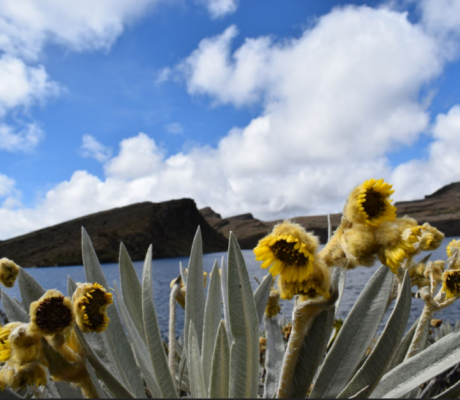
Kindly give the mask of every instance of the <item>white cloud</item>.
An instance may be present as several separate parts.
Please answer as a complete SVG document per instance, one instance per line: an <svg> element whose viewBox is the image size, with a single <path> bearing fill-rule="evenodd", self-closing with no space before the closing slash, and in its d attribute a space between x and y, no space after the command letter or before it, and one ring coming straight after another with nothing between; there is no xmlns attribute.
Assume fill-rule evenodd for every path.
<svg viewBox="0 0 460 400"><path fill-rule="evenodd" d="M336 8L299 37L281 41L266 37L247 39L234 52L230 49L237 28L230 27L222 35L204 40L175 72L184 74L189 92L194 95L206 95L214 102L242 106L258 104L264 109L246 127L234 128L223 137L215 148L199 147L168 156L151 137L143 133L121 141L119 153L104 163L105 178L101 179L84 171L76 171L70 179L55 186L34 208L11 210L0 208L0 239L89 213L142 201L160 201L184 197L194 198L199 207L210 206L225 216L248 212L266 220L289 216L335 212L341 209L348 193L354 186L371 177L384 178L395 183L399 197L427 194L436 181L436 188L459 174L457 125L460 120L460 111L456 108L438 118L432 129L434 140L428 160L407 163L393 172L386 157L390 150L413 143L423 131L430 131L429 117L419 92L440 75L445 61L438 38L434 39L419 25L410 23L405 14L393 11L363 7ZM450 175L437 179L447 169Z"/></svg>
<svg viewBox="0 0 460 400"><path fill-rule="evenodd" d="M3 54L0 58L0 117L5 115L7 111L20 106L29 107L33 104L43 102L45 99L56 96L60 91L60 86L55 82L51 81L43 66L33 67L26 65L22 60Z"/></svg>
<svg viewBox="0 0 460 400"><path fill-rule="evenodd" d="M26 124L18 130L8 125L0 123L0 150L5 150L13 152L30 152L37 146L44 136L44 134L41 128L37 124L33 123Z"/></svg>
<svg viewBox="0 0 460 400"><path fill-rule="evenodd" d="M162 162L163 156L161 151L153 140L143 133L139 133L136 137L125 139L120 143L120 153L109 161L105 166L106 176L124 179L133 179L156 174L162 166Z"/></svg>
<svg viewBox="0 0 460 400"><path fill-rule="evenodd" d="M238 0L198 0L206 6L211 17L215 19L221 18L227 15L235 12L238 7Z"/></svg>
<svg viewBox="0 0 460 400"><path fill-rule="evenodd" d="M164 127L167 132L173 134L182 134L184 133L184 129L182 125L180 123L174 122L172 123L166 124L165 127Z"/></svg>
<svg viewBox="0 0 460 400"><path fill-rule="evenodd" d="M103 145L99 142L91 135L83 135L81 149L81 156L86 157L93 158L102 163L108 160L111 156L112 152L110 148Z"/></svg>
<svg viewBox="0 0 460 400"><path fill-rule="evenodd" d="M28 59L36 59L42 50L44 45L48 41L63 45L75 51L108 49L123 31L125 26L146 12L148 8L156 4L160 0L138 0L134 2L127 0L101 0L97 1L83 0L76 2L63 2L59 0L46 0L38 2L33 0L23 0L19 2L15 0L0 0L0 49L11 54L15 54Z"/></svg>
<svg viewBox="0 0 460 400"><path fill-rule="evenodd" d="M392 179L400 199L409 199L420 198L435 191L442 186L450 183L459 181L460 177L460 106L456 105L450 109L447 114L439 114L431 130L431 133L434 140L429 147L428 157L425 159L412 160L397 167L393 173Z"/></svg>
<svg viewBox="0 0 460 400"><path fill-rule="evenodd" d="M15 186L15 180L5 175L0 173L0 197L5 197L11 194Z"/></svg>

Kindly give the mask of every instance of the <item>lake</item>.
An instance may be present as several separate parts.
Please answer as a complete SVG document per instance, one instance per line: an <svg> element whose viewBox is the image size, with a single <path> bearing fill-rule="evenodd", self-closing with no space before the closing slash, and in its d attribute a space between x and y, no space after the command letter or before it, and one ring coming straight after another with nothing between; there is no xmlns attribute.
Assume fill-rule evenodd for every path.
<svg viewBox="0 0 460 400"><path fill-rule="evenodd" d="M154 300L161 331L164 336L168 329L170 281L179 275L179 261L186 267L188 263L188 257L177 257L179 258L157 259L153 260L152 267ZM67 267L31 268L25 269L46 289L56 289L65 294L67 293L67 275L77 282L85 282L83 266L69 266ZM369 279L380 264L376 264L373 268L360 267L347 272L346 287L338 314L340 318L344 319ZM256 261L252 250L242 250L254 290L257 286L257 282L251 277L255 277L261 280L268 272L260 268L260 262ZM456 302L452 305L436 314L434 318L440 318L447 321L454 322L460 319L460 302ZM119 277L118 264L102 264L106 278L110 286L115 280L119 285ZM226 252L204 254L204 270L210 273L216 259L220 264L222 256L226 257ZM418 318L423 308L423 301L413 297L410 324ZM441 246L433 254L430 260L446 259L445 247L454 238L445 238ZM290 319L294 301L285 301L281 300L282 314ZM2 287L5 292L12 297L20 298L18 286L9 289ZM182 331L183 312L180 306L178 306L178 330ZM142 274L143 261L133 263L140 278ZM426 252L418 256L418 259L424 258ZM412 290L416 291L417 287Z"/></svg>

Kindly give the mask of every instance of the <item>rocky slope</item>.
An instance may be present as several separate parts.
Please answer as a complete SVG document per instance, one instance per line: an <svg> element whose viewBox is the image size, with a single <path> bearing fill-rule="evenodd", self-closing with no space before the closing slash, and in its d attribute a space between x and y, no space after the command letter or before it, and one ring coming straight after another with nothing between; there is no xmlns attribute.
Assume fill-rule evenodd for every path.
<svg viewBox="0 0 460 400"><path fill-rule="evenodd" d="M101 263L118 262L120 241L124 243L133 261L143 260L149 245L153 244L153 258L188 256L197 227L200 226L203 238L204 253L208 253L228 250L228 240L209 226L198 210L194 201L189 198L158 203L144 202L89 215L4 241L0 242L0 257L8 257L23 267L46 266L81 265L81 227L85 228L92 240Z"/></svg>
<svg viewBox="0 0 460 400"><path fill-rule="evenodd" d="M407 215L414 218L420 223L428 222L442 231L447 236L460 236L460 181L446 186L420 200L399 202L395 204L399 216ZM199 210L212 227L228 238L229 231L233 231L242 248L250 249L255 247L259 239L269 233L274 225L282 220L271 221L267 222L256 219L250 214L244 214L228 218L224 218L207 206L206 208ZM320 237L321 243L325 243L327 239L327 216L302 216L290 219L304 226L307 230L312 231ZM331 214L331 223L334 230L339 225L342 213Z"/></svg>

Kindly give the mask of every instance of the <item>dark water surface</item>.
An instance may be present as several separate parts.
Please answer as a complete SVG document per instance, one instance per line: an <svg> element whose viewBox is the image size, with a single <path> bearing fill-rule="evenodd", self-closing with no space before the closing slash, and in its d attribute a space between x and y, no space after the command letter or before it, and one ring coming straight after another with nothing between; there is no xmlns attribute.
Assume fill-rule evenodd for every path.
<svg viewBox="0 0 460 400"><path fill-rule="evenodd" d="M154 301L162 333L166 334L168 327L170 282L179 275L179 261L185 266L189 265L187 257L164 259L154 259L152 266ZM68 267L30 268L26 270L46 289L57 289L66 295L67 291L67 275L77 282L85 282L83 266L70 266ZM360 267L347 272L346 287L337 316L344 319L364 287L379 265L376 264L373 268ZM260 268L260 262L256 261L252 250L242 250L250 277L257 277L260 281L268 272ZM454 322L460 319L460 300L435 315L436 318L440 318L446 321ZM119 285L119 273L118 264L103 264L102 267L110 286L115 280ZM226 253L214 253L204 255L204 271L210 272L216 259L220 264L222 257L226 257ZM423 301L413 297L411 315L409 324L413 323L419 316L423 308ZM446 259L446 246L454 238L445 238L440 248L433 252L431 260ZM294 301L281 301L282 313L290 319ZM16 284L12 289L2 288L9 296L20 299L18 286ZM178 330L182 330L183 310L178 305ZM142 276L143 261L133 263L139 276ZM253 289L257 288L257 282L252 278ZM429 253L422 253L418 258L419 260ZM416 291L417 287L412 290Z"/></svg>

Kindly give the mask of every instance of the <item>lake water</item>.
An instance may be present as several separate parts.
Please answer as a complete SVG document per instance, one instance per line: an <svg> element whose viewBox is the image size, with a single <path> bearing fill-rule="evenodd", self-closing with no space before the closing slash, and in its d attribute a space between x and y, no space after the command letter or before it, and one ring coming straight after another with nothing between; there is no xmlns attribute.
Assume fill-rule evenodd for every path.
<svg viewBox="0 0 460 400"><path fill-rule="evenodd" d="M188 263L188 257L178 257L180 258L154 259L152 266L154 300L161 329L163 335L168 332L170 282L179 275L179 261L186 267ZM85 282L83 266L70 266L68 267L30 268L26 270L46 289L55 288L65 294L67 293L67 275L77 282ZM377 263L373 268L360 267L347 272L346 287L337 316L344 319L364 287L377 268ZM256 261L252 250L243 250L250 278L256 277L261 281L268 271L260 269L260 262ZM460 300L449 307L435 314L435 318L440 318L446 321L454 322L460 319ZM111 286L115 280L119 285L119 275L118 264L102 264L106 278ZM204 254L204 270L210 273L216 258L220 264L222 256L226 257L226 253ZM423 308L423 300L413 298L410 321L411 325L419 316ZM446 259L445 247L454 238L445 238L442 245L433 254L430 260ZM294 301L285 301L281 300L282 314L290 319ZM1 288L10 296L20 299L18 285L12 288ZM178 305L178 330L182 332L183 311ZM140 278L142 274L143 261L133 263ZM257 282L251 278L254 290L257 286ZM423 258L427 253L422 253L417 259ZM417 287L412 290L416 291Z"/></svg>

